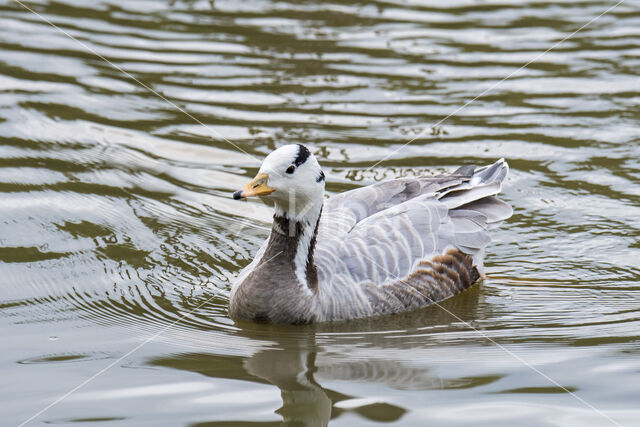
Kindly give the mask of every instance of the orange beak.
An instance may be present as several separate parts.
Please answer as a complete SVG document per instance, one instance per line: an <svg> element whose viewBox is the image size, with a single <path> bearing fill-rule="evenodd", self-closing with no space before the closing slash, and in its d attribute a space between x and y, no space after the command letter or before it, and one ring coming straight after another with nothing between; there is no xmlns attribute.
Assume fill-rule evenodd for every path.
<svg viewBox="0 0 640 427"><path fill-rule="evenodd" d="M241 190L237 191L233 194L233 198L236 200L253 196L265 196L275 191L277 189L272 188L267 185L268 179L268 174L263 173L259 174Z"/></svg>

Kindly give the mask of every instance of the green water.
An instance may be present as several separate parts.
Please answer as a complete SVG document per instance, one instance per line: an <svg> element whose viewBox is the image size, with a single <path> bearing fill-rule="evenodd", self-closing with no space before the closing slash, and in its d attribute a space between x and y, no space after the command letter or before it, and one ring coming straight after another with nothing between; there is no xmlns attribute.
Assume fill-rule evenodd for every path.
<svg viewBox="0 0 640 427"><path fill-rule="evenodd" d="M27 1L40 18L13 0L0 0L0 379L0 424L144 426L333 425L565 426L640 425L640 1L628 0L498 86L492 86L616 3L603 1L378 1L374 2L254 1ZM233 322L226 314L230 282L268 235L271 210L258 202L234 202L229 195L255 175L261 159L280 144L307 143L323 164L330 194L406 174L444 172L463 164L486 164L504 156L512 167L502 197L514 206L514 216L495 232L486 257L488 280L439 306L395 317L330 326L280 327ZM438 122L490 87L489 92L435 127Z"/></svg>

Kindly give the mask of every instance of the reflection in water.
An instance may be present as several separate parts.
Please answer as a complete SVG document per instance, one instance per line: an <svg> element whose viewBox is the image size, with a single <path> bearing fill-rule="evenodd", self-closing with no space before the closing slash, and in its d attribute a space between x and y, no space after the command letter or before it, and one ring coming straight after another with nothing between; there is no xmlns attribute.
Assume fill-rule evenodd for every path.
<svg viewBox="0 0 640 427"><path fill-rule="evenodd" d="M212 377L244 380L258 382L268 382L280 388L282 400L282 407L275 411L282 416L285 425L325 426L332 419L347 411L353 412L371 421L386 422L399 420L407 410L386 402L372 402L358 403L354 406L349 405L341 406L340 402L348 401L354 398L329 389L323 388L314 378L316 372L322 371L324 379L346 381L354 379L360 381L364 380L359 369L354 370L352 379L349 375L352 368L348 365L335 367L340 376L331 379L326 371L316 365L317 352L311 348L296 350L290 349L276 349L260 351L248 359L242 359L235 357L226 357L200 353L180 354L167 358L158 358L150 361L149 365L188 370ZM392 369L397 370L398 366L383 366L392 362L379 361L366 366L360 364L358 368L365 368L371 375L376 376L378 368L387 372ZM205 423L202 425L233 425L233 421L225 420L212 423Z"/></svg>
<svg viewBox="0 0 640 427"><path fill-rule="evenodd" d="M245 361L244 368L251 374L264 379L280 388L282 397L283 405L277 412L282 415L285 425L290 425L298 422L313 426L326 426L332 415L332 402L327 393L314 379L316 351L312 349L302 348L298 351L285 349L269 350L260 351Z"/></svg>
<svg viewBox="0 0 640 427"><path fill-rule="evenodd" d="M389 422L400 420L408 410L381 398L375 400L346 395L338 391L321 386L322 382L352 382L366 384L378 384L402 390L462 389L489 384L498 380L501 376L444 378L430 373L428 368L412 365L403 359L405 353L419 348L428 342L428 331L434 329L442 333L469 330L464 323L477 316L476 310L482 293L477 285L455 298L443 302L441 307L430 307L410 313L344 323L311 325L300 327L255 324L240 321L238 334L255 342L269 340L269 344L248 357L224 356L203 352L180 353L165 357L152 358L146 364L194 372L210 377L274 384L281 390L282 406L276 412L282 416L285 425L325 426L332 419L348 411L370 421ZM186 335L179 333L164 337L175 345L188 344ZM229 419L201 425L234 425ZM191 342L195 347L206 347L204 334L199 343ZM414 332L397 335L401 330ZM353 352L356 346L360 352Z"/></svg>

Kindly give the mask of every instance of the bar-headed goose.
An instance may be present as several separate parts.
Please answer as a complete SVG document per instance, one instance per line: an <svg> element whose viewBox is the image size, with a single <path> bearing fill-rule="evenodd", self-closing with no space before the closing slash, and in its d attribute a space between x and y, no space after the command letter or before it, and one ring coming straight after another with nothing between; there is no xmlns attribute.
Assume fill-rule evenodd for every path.
<svg viewBox="0 0 640 427"><path fill-rule="evenodd" d="M483 250L490 240L488 230L512 215L512 207L496 198L509 167L503 159L486 167L465 166L448 175L396 179L352 190L324 199L325 177L316 158L305 146L297 144L280 147L266 157L256 177L243 189L233 194L235 199L257 196L270 197L276 203L271 235L258 251L254 259L241 273L232 287L229 312L232 317L264 322L297 324L352 319L407 311L435 303L463 291L481 278Z"/></svg>

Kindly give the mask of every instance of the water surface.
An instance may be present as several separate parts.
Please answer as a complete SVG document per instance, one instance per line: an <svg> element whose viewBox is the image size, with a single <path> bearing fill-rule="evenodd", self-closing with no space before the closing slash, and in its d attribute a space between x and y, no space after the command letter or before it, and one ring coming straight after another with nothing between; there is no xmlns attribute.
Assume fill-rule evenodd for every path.
<svg viewBox="0 0 640 427"><path fill-rule="evenodd" d="M114 426L353 425L639 425L640 409L640 1L628 0L441 124L441 120L615 3L602 1L545 2L541 1L353 2L273 1L36 1L22 4L0 0L0 359L2 425L110 425ZM503 198L514 206L514 216L497 231L486 255L488 280L442 305L388 318L337 325L289 327L235 323L226 315L230 282L269 233L270 206L232 200L229 196L255 174L264 155L287 143L307 143L324 166L329 194L390 178L448 171L462 164L486 164L504 156L512 167ZM81 384L78 389L45 411L37 413Z"/></svg>

